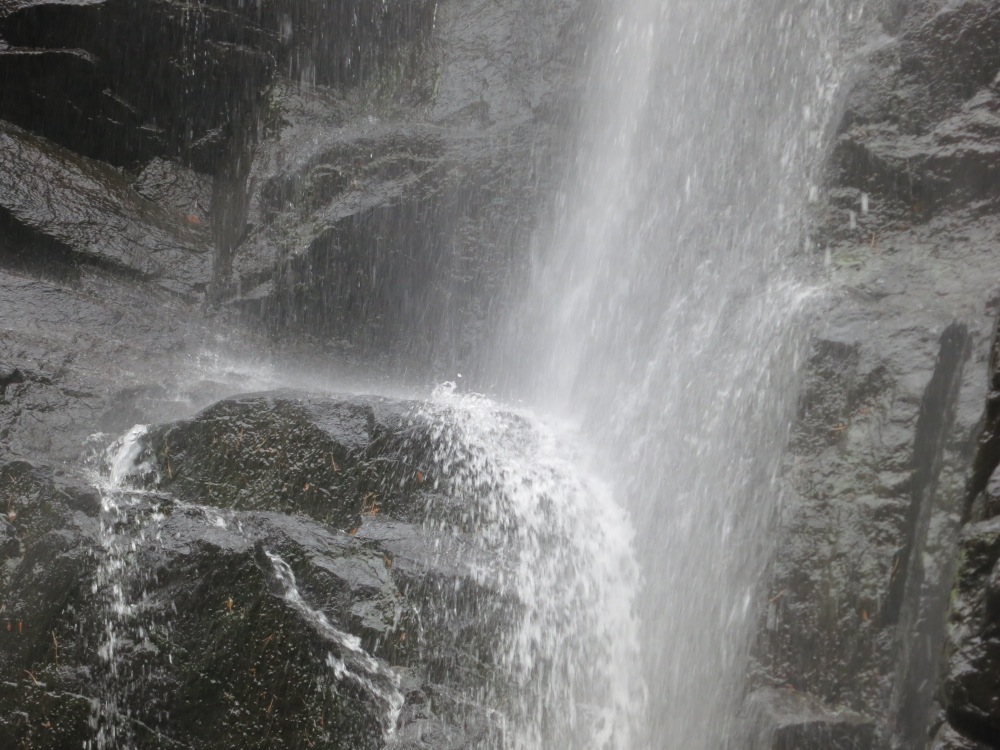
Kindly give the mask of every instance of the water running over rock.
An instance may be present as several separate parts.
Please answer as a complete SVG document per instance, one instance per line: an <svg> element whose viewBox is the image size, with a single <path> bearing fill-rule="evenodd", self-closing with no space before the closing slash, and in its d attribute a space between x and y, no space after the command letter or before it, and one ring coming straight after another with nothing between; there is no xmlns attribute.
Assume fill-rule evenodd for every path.
<svg viewBox="0 0 1000 750"><path fill-rule="evenodd" d="M476 530L477 542L508 562L499 572L501 589L517 601L512 626L494 646L504 682L506 747L527 750L561 747L625 750L634 747L646 697L639 669L641 655L633 606L640 571L632 553L632 529L605 476L604 456L587 451L573 432L548 425L527 413L513 413L481 396L456 394L453 382L437 389L422 413L430 421L436 484L463 507L461 526Z"/></svg>
<svg viewBox="0 0 1000 750"><path fill-rule="evenodd" d="M264 680L264 653L285 629L307 715L328 710L377 718L378 740L360 718L349 719L356 747L419 747L430 728L481 726L466 738L478 747L529 750L565 746L609 750L634 748L645 699L633 602L639 578L630 526L603 474L601 455L587 451L572 430L551 426L479 396L461 395L448 383L424 403L357 397L342 400L290 391L245 396L221 402L185 422L151 428L136 426L106 450L101 486L103 515L95 592L100 594L102 682L94 720L95 748L143 747L149 736L198 738L199 715L212 710L195 697L205 692L232 703L234 714L263 707L265 719L280 699L288 711L289 696ZM451 708L422 717L420 706L443 690L462 698ZM140 698L156 685L176 683L180 701L161 694L148 706ZM274 631L252 641L257 627ZM346 585L349 608L337 601ZM269 497L267 508L257 508L262 493Z"/></svg>
<svg viewBox="0 0 1000 750"><path fill-rule="evenodd" d="M128 589L137 575L137 544L145 543L147 523L162 521L163 515L143 501L145 493L134 489L155 467L149 459L143 441L147 425L136 425L106 449L103 468L94 472L94 481L101 494L100 542L102 550L91 592L103 599L103 633L98 650L104 673L99 699L95 703L93 720L96 736L93 745L97 750L130 750L136 746L128 711L127 700L135 677L128 662L120 652L121 641L127 642L130 650L136 642L148 641L144 626L136 617L141 604L129 596Z"/></svg>
<svg viewBox="0 0 1000 750"><path fill-rule="evenodd" d="M17 0L0 4L0 67L12 73L0 106L0 330L0 613L0 746L274 750L283 747L410 750L798 746L810 742L915 747L938 721L935 685L954 547L955 497L975 519L996 514L995 425L990 412L969 491L963 493L996 308L997 8L980 0L669 0L457 0L342 3L309 0L260 3ZM987 742L995 726L994 629L987 581L995 554L963 569L938 748ZM351 391L330 369L418 388L462 373L516 410L443 390L425 404L281 394L231 399L231 393L293 385ZM836 113L844 44L862 18L866 79L848 97L826 176L815 169ZM118 457L147 467L90 478L78 454L89 433L119 434L138 421L152 426L125 439ZM198 354L217 349L278 351L276 372L206 373ZM820 274L831 281L818 340L803 358L803 317ZM760 622L747 716L770 726L751 735L736 720L753 620ZM789 457L781 457L803 361L807 377ZM966 551L997 536L990 519L964 534ZM781 545L766 595L758 583L773 544ZM496 340L510 287L522 304ZM530 244L533 275L526 291L518 273ZM775 544L772 520L782 510L792 517ZM230 338L230 315L253 332Z"/></svg>
<svg viewBox="0 0 1000 750"><path fill-rule="evenodd" d="M650 708L637 747L714 748L742 741L735 725L753 626L763 604L758 586L770 554L773 524L781 503L780 465L796 402L797 377L806 336L804 313L816 290L798 280L792 266L808 243L805 209L820 180L818 169L842 68L839 40L863 9L863 3L705 2L630 0L604 9L598 23L607 31L591 49L591 78L575 156L565 182L563 206L536 237L536 266L528 296L500 346L499 372L504 387L542 409L576 416L589 440L602 447L603 471L637 527L636 554L643 567L643 590L636 600Z"/></svg>
<svg viewBox="0 0 1000 750"><path fill-rule="evenodd" d="M304 601L296 583L295 576L290 566L277 554L267 551L266 556L272 565L284 599L335 648L327 655L326 663L332 670L337 680L349 680L356 683L376 698L383 708L383 728L387 741L394 735L404 699L399 690L399 676L362 649L360 639L333 626L324 613L311 607Z"/></svg>

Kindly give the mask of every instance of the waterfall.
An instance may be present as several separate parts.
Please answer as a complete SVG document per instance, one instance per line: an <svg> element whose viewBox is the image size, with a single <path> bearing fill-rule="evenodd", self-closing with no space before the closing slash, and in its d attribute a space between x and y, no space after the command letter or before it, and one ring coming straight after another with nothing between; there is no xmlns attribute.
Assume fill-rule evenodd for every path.
<svg viewBox="0 0 1000 750"><path fill-rule="evenodd" d="M515 602L499 631L492 636L491 660L501 668L495 696L482 696L502 713L502 747L508 750L542 750L565 747L586 750L630 750L635 747L635 729L646 699L638 672L639 656L633 601L638 576L627 519L604 476L601 458L582 447L573 431L562 425L546 423L529 413L516 413L481 396L455 394L454 383L438 388L422 410L431 427L436 484L462 507L461 525L475 529L478 542L496 563L492 575L500 586L483 609ZM431 522L444 534L456 523L432 511Z"/></svg>
<svg viewBox="0 0 1000 750"><path fill-rule="evenodd" d="M501 399L517 409L441 387L419 414L432 427L434 488L462 502L464 518L427 516L442 535L468 533L492 556L495 606L505 617L484 655L484 685L474 697L496 722L489 746L516 750L677 748L707 750L747 745L739 723L752 634L765 603L759 585L771 555L774 523L780 508L782 459L796 403L797 378L808 332L804 313L820 291L809 275L808 204L821 187L818 171L842 73L840 39L863 10L862 2L776 0L620 0L596 14L584 100L556 209L534 235L530 281L495 341L493 369ZM137 628L122 573L133 562L132 538L156 509L132 507L138 494L122 491L141 431L116 446L104 490L103 560L98 576L108 626L100 650L108 675L95 713L96 747L133 745L127 708L130 675L119 673L118 634ZM301 596L290 563L267 551L282 600L332 648L324 665L334 682L351 682L379 706L384 740L392 747L406 705L400 677Z"/></svg>
<svg viewBox="0 0 1000 750"><path fill-rule="evenodd" d="M498 345L500 380L511 395L544 410L577 418L591 444L601 446L603 471L637 528L635 547L644 582L636 604L649 709L635 747L718 748L732 741L751 637L762 603L758 585L769 556L771 531L781 501L780 467L796 399L797 372L806 336L803 312L817 292L795 268L809 262L806 207L819 188L817 171L841 76L840 38L863 11L861 4L783 0L628 0L607 8L596 23L605 33L587 52L592 68L576 146L556 213L536 237L531 281L523 303Z"/></svg>

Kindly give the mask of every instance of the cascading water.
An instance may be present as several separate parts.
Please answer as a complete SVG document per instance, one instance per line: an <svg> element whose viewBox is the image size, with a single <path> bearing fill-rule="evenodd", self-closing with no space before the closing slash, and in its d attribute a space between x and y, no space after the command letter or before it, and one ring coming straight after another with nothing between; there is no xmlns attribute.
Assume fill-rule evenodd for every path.
<svg viewBox="0 0 1000 750"><path fill-rule="evenodd" d="M796 397L796 372L805 336L801 313L813 290L798 281L789 266L806 245L804 209L819 187L815 174L841 71L839 39L863 11L863 3L723 0L628 0L607 9L606 36L589 55L594 65L576 156L556 218L537 238L536 268L527 300L502 344L498 370L507 390L540 408L574 416L593 445L601 445L603 473L631 515L644 582L637 606L649 703L643 729L631 747L713 748L741 744L733 729L752 631L761 603L756 587L768 558L770 529L780 500L779 468Z"/></svg>
<svg viewBox="0 0 1000 750"><path fill-rule="evenodd" d="M537 236L536 276L504 339L497 344L496 371L504 395L558 416L550 421L440 388L419 414L432 428L434 482L466 509L461 520L429 511L427 524L443 533L469 534L493 557L497 602L513 602L489 652L492 674L476 699L499 717L493 746L518 750L742 747L735 725L752 629L761 605L756 587L769 556L769 532L780 500L779 467L795 400L796 371L805 335L800 313L815 290L797 280L789 266L806 244L804 208L818 181L813 174L838 86L839 33L862 10L862 2L804 4L795 0L626 0L598 20L608 33L590 51L594 66L576 154L557 216ZM113 449L104 486L103 558L96 583L105 597L106 629L100 651L107 671L95 747L129 747L128 678L119 674L119 634L145 638L126 593L133 545L149 521L158 522L154 503L137 511L121 484L143 468L138 429ZM289 564L275 552L266 551L280 598L332 648L325 664L333 681L350 681L378 704L384 740L391 743L404 702L398 675L303 599ZM568 418L573 430L551 426Z"/></svg>
<svg viewBox="0 0 1000 750"><path fill-rule="evenodd" d="M596 458L582 449L573 433L541 422L529 414L516 414L481 396L455 394L453 383L438 388L422 413L432 426L433 462L441 487L463 507L460 525L474 529L478 544L504 565L493 571L500 599L513 601L508 626L497 634L492 650L500 669L499 697L482 696L502 712L503 747L518 750L570 747L585 750L627 750L634 747L634 730L645 701L641 680L636 679L639 655L633 600L639 573L631 553L631 531ZM455 521L432 511L429 521L445 532Z"/></svg>
<svg viewBox="0 0 1000 750"><path fill-rule="evenodd" d="M101 494L101 543L103 548L92 592L103 596L103 631L98 652L105 672L100 699L95 705L92 720L96 734L93 744L95 750L133 747L132 725L127 716L126 698L130 689L120 646L122 640L146 640L143 624L136 621L137 605L128 596L126 590L133 573L137 544L145 541L147 524L164 518L158 509L140 506L145 493L130 491L128 487L130 479L152 472L154 468L143 454L142 438L147 429L145 425L136 425L107 448L104 454L104 465L94 472L94 482Z"/></svg>

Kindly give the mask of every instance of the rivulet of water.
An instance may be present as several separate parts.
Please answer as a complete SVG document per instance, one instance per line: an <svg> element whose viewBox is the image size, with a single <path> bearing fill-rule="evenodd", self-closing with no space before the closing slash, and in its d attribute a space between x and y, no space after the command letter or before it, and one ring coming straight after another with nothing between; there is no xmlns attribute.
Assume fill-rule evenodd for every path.
<svg viewBox="0 0 1000 750"><path fill-rule="evenodd" d="M266 556L271 563L285 601L319 634L330 644L331 650L327 656L326 661L337 680L348 680L355 683L376 700L382 710L382 732L388 741L395 733L397 721L405 700L399 689L399 677L395 672L363 650L360 639L335 627L323 612L309 606L301 596L292 568L277 553L266 551Z"/></svg>
<svg viewBox="0 0 1000 750"><path fill-rule="evenodd" d="M586 439L600 451L602 478L636 525L635 552L644 579L633 610L640 624L641 677L649 689L646 715L630 747L696 750L741 745L735 725L754 622L762 604L758 584L771 551L772 526L781 497L780 465L796 400L797 371L806 338L805 310L816 291L791 269L810 254L805 207L822 187L818 171L844 68L841 41L865 11L862 0L622 0L602 6L588 58L592 67L574 155L556 213L534 239L533 273L525 298L497 345L498 387L537 409L574 417Z"/></svg>
<svg viewBox="0 0 1000 750"><path fill-rule="evenodd" d="M100 468L95 470L93 480L101 495L100 538L101 550L92 592L103 601L103 632L99 643L98 654L103 670L102 690L93 710L92 724L95 732L93 750L129 750L135 746L126 701L131 688L120 650L121 641L146 638L142 623L136 621L136 607L126 593L138 546L145 541L147 524L163 518L156 508L142 507L144 494L129 487L131 482L156 469L144 452L143 436L148 432L146 425L136 425L105 450Z"/></svg>

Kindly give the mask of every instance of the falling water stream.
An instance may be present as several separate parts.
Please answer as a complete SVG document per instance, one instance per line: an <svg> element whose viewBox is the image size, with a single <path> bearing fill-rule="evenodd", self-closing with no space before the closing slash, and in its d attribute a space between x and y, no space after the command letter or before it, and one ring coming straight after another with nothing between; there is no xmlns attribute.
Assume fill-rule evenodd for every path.
<svg viewBox="0 0 1000 750"><path fill-rule="evenodd" d="M129 488L130 478L150 472L154 468L143 455L142 439L148 429L143 425L136 425L106 449L98 467L94 471L94 482L101 494L101 534L102 553L92 591L103 598L103 629L98 652L104 672L101 695L93 708L92 724L96 733L91 750L108 750L133 747L132 727L126 716L128 712L127 699L130 687L125 661L120 652L121 643L137 636L140 641L146 638L142 623L136 619L137 605L127 594L128 586L134 576L137 546L146 540L148 523L162 520L163 516L158 510L143 506L146 493Z"/></svg>
<svg viewBox="0 0 1000 750"><path fill-rule="evenodd" d="M463 524L477 529L478 544L507 565L495 573L502 597L515 601L511 626L498 634L492 649L503 674L499 707L504 716L504 747L516 750L569 747L585 750L626 750L634 746L634 732L645 703L644 685L636 676L639 664L638 633L632 603L639 575L632 552L632 531L598 460L565 425L542 422L530 413L517 413L482 396L456 394L453 382L438 388L422 411L432 426L433 461L445 490L465 508Z"/></svg>
<svg viewBox="0 0 1000 750"><path fill-rule="evenodd" d="M522 605L497 649L508 692L495 706L504 718L503 746L519 750L678 748L700 750L745 746L736 724L752 632L762 604L759 590L781 497L780 468L796 398L797 372L806 335L804 312L817 291L796 268L809 258L805 210L819 183L818 167L843 68L839 41L863 11L863 0L619 0L602 9L590 51L589 86L559 207L536 233L531 281L494 346L493 373L503 401L522 404L515 410L443 387L426 403L423 416L435 426L436 462L450 495L469 498L484 545L507 551L501 587ZM118 445L105 491L105 558L98 577L106 596L108 627L101 651L111 671L104 710L111 717L118 710L114 675L116 632L130 616L121 586L130 551L115 529L127 520L129 496L120 492L122 466L134 460L135 432ZM329 663L335 678L350 677L384 703L387 739L395 728L402 701L395 677L301 598L287 562L268 554L284 600L337 648ZM101 726L96 748L127 746L113 722Z"/></svg>
<svg viewBox="0 0 1000 750"><path fill-rule="evenodd" d="M860 20L864 3L784 0L622 0L606 7L598 25L606 31L587 55L593 65L575 155L557 213L536 240L533 278L525 302L499 346L498 376L510 392L543 411L575 418L589 442L600 449L602 473L637 530L635 553L643 575L634 610L640 622L643 670L630 678L647 684L648 703L633 747L703 749L745 745L735 726L753 627L762 603L758 585L768 560L773 527L781 496L780 465L795 405L797 373L806 333L804 312L817 292L794 267L809 260L806 208L819 189L822 152L844 66L840 40Z"/></svg>

